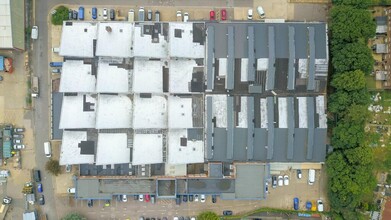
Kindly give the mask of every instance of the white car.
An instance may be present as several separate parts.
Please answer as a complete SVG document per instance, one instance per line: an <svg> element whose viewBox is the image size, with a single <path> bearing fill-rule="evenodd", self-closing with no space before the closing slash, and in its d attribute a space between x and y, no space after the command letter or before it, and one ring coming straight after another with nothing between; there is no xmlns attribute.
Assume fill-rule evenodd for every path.
<svg viewBox="0 0 391 220"><path fill-rule="evenodd" d="M323 204L322 200L317 200L317 207L319 212L323 212L324 210Z"/></svg>
<svg viewBox="0 0 391 220"><path fill-rule="evenodd" d="M194 197L194 201L197 202L199 201L199 197L198 194L195 194Z"/></svg>
<svg viewBox="0 0 391 220"><path fill-rule="evenodd" d="M204 194L201 194L200 196L200 200L203 204L206 200L206 198Z"/></svg>
<svg viewBox="0 0 391 220"><path fill-rule="evenodd" d="M31 34L31 38L34 40L38 39L38 26L33 26L32 29Z"/></svg>
<svg viewBox="0 0 391 220"><path fill-rule="evenodd" d="M122 202L127 202L128 200L127 199L127 195L122 195Z"/></svg>
<svg viewBox="0 0 391 220"><path fill-rule="evenodd" d="M104 8L103 11L103 19L106 20L107 20L108 16L108 13L106 8Z"/></svg>
<svg viewBox="0 0 391 220"><path fill-rule="evenodd" d="M265 14L265 13L262 6L258 6L257 9L257 11L261 19L264 19L266 17Z"/></svg>
<svg viewBox="0 0 391 220"><path fill-rule="evenodd" d="M284 178L284 185L289 185L289 179L288 175L285 175Z"/></svg>
<svg viewBox="0 0 391 220"><path fill-rule="evenodd" d="M247 16L248 20L253 20L253 9L248 9L248 18Z"/></svg>
<svg viewBox="0 0 391 220"><path fill-rule="evenodd" d="M185 12L184 15L183 20L184 22L188 22L189 18L189 13Z"/></svg>
<svg viewBox="0 0 391 220"><path fill-rule="evenodd" d="M283 177L282 176L278 176L278 186L283 186Z"/></svg>
<svg viewBox="0 0 391 220"><path fill-rule="evenodd" d="M174 217L173 220L178 220L179 218L178 217Z"/></svg>
<svg viewBox="0 0 391 220"><path fill-rule="evenodd" d="M141 193L139 196L139 201L142 202L144 201L144 197Z"/></svg>
<svg viewBox="0 0 391 220"><path fill-rule="evenodd" d="M18 145L14 145L14 149L24 149L25 147L25 145L21 144L16 144Z"/></svg>

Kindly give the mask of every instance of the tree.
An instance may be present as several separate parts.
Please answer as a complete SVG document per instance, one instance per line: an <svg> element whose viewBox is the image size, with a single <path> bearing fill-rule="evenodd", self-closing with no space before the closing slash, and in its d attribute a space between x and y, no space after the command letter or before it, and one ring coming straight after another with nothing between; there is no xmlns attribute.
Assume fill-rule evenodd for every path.
<svg viewBox="0 0 391 220"><path fill-rule="evenodd" d="M197 218L199 220L219 220L219 218L217 214L211 211L207 211L200 213Z"/></svg>
<svg viewBox="0 0 391 220"><path fill-rule="evenodd" d="M364 105L365 106L369 104L370 100L370 95L366 89L362 89L360 90L356 90L349 92L342 90L338 90L334 93L329 96L328 106L328 110L332 113L342 116L346 113L345 111L349 108L350 108L352 104L360 105Z"/></svg>
<svg viewBox="0 0 391 220"><path fill-rule="evenodd" d="M353 7L341 5L342 6L333 7L331 11L331 18L332 22L330 27L332 36L332 44L342 44L355 42L359 40L360 38L367 39L375 35L376 26L372 18L372 14L368 11L364 9L357 9Z"/></svg>
<svg viewBox="0 0 391 220"><path fill-rule="evenodd" d="M365 136L364 127L361 125L353 123L346 122L341 120L333 130L332 133L332 143L335 149L344 149L353 148L359 146L363 141Z"/></svg>
<svg viewBox="0 0 391 220"><path fill-rule="evenodd" d="M79 214L77 213L71 213L67 215L60 220L81 220L86 219Z"/></svg>
<svg viewBox="0 0 391 220"><path fill-rule="evenodd" d="M348 5L357 8L365 9L369 7L372 3L372 0L332 0L332 3L335 5Z"/></svg>
<svg viewBox="0 0 391 220"><path fill-rule="evenodd" d="M337 74L334 75L333 78L330 83L334 88L338 89L342 89L348 91L350 91L362 89L366 87L366 81L365 74L360 70L353 70L355 71L350 71Z"/></svg>
<svg viewBox="0 0 391 220"><path fill-rule="evenodd" d="M358 71L354 71L354 73L346 71L361 70L366 74L370 74L373 69L374 61L371 50L366 44L357 42L352 42L354 43L349 43L339 47L340 49L333 52L332 64L336 72L346 74L353 77L356 73L360 77L356 80L359 81L363 78ZM345 80L349 76L344 76ZM350 78L350 80L354 80L354 78Z"/></svg>
<svg viewBox="0 0 391 220"><path fill-rule="evenodd" d="M52 16L51 21L53 25L62 25L63 23L63 21L68 20L68 16L69 10L67 7L63 6L60 6L55 9L55 13L52 14Z"/></svg>
<svg viewBox="0 0 391 220"><path fill-rule="evenodd" d="M61 173L61 169L59 163L59 162L60 161L51 159L46 163L45 168L46 170L52 174L56 176Z"/></svg>

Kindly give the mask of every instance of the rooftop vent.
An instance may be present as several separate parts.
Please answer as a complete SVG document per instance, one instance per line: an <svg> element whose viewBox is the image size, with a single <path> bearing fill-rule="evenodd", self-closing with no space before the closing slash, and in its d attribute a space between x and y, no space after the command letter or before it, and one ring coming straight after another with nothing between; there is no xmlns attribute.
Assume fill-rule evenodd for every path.
<svg viewBox="0 0 391 220"><path fill-rule="evenodd" d="M110 26L106 26L105 29L107 32L111 33L112 32L112 28Z"/></svg>

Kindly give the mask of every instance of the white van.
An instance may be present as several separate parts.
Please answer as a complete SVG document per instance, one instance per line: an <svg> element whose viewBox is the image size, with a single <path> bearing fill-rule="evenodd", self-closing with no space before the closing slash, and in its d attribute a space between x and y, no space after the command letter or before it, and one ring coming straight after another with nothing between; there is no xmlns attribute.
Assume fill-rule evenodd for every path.
<svg viewBox="0 0 391 220"><path fill-rule="evenodd" d="M49 157L53 156L51 154L51 146L50 142L45 142L44 145L44 150L45 156L49 158Z"/></svg>
<svg viewBox="0 0 391 220"><path fill-rule="evenodd" d="M265 14L265 13L262 6L258 6L257 9L257 11L261 19L264 19L266 17Z"/></svg>
<svg viewBox="0 0 391 220"><path fill-rule="evenodd" d="M38 39L38 26L33 26L31 32L31 38L34 40Z"/></svg>
<svg viewBox="0 0 391 220"><path fill-rule="evenodd" d="M313 185L315 181L315 170L313 169L309 169L308 183L309 185Z"/></svg>
<svg viewBox="0 0 391 220"><path fill-rule="evenodd" d="M130 9L128 13L128 22L134 22L134 10L132 9Z"/></svg>

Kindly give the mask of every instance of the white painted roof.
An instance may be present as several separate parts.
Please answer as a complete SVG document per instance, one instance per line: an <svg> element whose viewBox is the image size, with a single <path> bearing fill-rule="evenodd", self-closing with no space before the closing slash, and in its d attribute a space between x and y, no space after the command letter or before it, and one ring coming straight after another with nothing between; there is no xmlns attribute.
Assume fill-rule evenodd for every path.
<svg viewBox="0 0 391 220"><path fill-rule="evenodd" d="M87 141L87 132L85 131L70 131L64 130L62 139L60 157L60 162L59 160L60 165L65 165L70 164L68 165L77 164L90 164L94 163L94 155L84 155L80 154L81 150L79 147L79 143L81 143L81 141Z"/></svg>
<svg viewBox="0 0 391 220"><path fill-rule="evenodd" d="M247 105L248 97L244 96L240 96L240 106L241 104L240 111L238 113L238 126L236 127L247 128L248 126L248 121L247 116L248 112Z"/></svg>
<svg viewBox="0 0 391 220"><path fill-rule="evenodd" d="M187 146L181 146L181 138L187 138L187 129L171 129L168 133L168 159L167 164L183 164L200 163L204 163L204 141L197 141L187 140Z"/></svg>
<svg viewBox="0 0 391 220"><path fill-rule="evenodd" d="M134 51L134 57L144 57L151 58L149 57L158 58L167 58L168 56L168 44L164 36L159 34L158 37L159 40L153 42L152 37L150 34L143 34L144 24L139 24L141 25L136 25L134 28L134 42L133 47Z"/></svg>
<svg viewBox="0 0 391 220"><path fill-rule="evenodd" d="M123 57L132 57L132 53L131 49L132 45L133 27L133 23L127 22L99 22L98 25L98 36L96 48L96 56Z"/></svg>
<svg viewBox="0 0 391 220"><path fill-rule="evenodd" d="M241 61L241 81L243 82L247 82L248 80L248 58L242 58Z"/></svg>
<svg viewBox="0 0 391 220"><path fill-rule="evenodd" d="M120 164L130 163L130 148L128 148L127 137L127 133L99 133L98 138L96 158L96 165Z"/></svg>
<svg viewBox="0 0 391 220"><path fill-rule="evenodd" d="M96 90L100 93L129 93L129 81L130 83L129 74L129 70L112 65L110 65L107 63L100 62L98 66L97 83Z"/></svg>
<svg viewBox="0 0 391 220"><path fill-rule="evenodd" d="M216 117L216 127L222 127L226 128L227 126L227 96L225 95L211 95L212 97L212 118L215 117ZM207 99L208 95L209 96L208 94L205 98L205 103Z"/></svg>
<svg viewBox="0 0 391 220"><path fill-rule="evenodd" d="M319 128L327 128L327 115L325 111L325 97L322 95L318 96L316 96L316 112L319 116Z"/></svg>
<svg viewBox="0 0 391 220"><path fill-rule="evenodd" d="M10 1L11 0L0 0L0 48L11 48L13 47L12 36L11 14Z"/></svg>
<svg viewBox="0 0 391 220"><path fill-rule="evenodd" d="M92 93L96 91L96 78L92 73L91 64L83 64L83 61L73 60L69 60L63 63L62 71L60 83L59 92L73 92Z"/></svg>
<svg viewBox="0 0 391 220"><path fill-rule="evenodd" d="M167 101L165 96L154 95L150 98L142 98L141 99L139 95L135 95L133 100L134 104L133 109L134 107L133 120L133 128L137 129L154 128L167 128L168 125L167 120L168 120L167 113Z"/></svg>
<svg viewBox="0 0 391 220"><path fill-rule="evenodd" d="M279 97L278 100L278 115L279 113L278 120L278 127L281 128L288 128L288 116L287 107L288 103L287 102L287 98L283 97Z"/></svg>
<svg viewBox="0 0 391 220"><path fill-rule="evenodd" d="M267 106L267 102L266 98L261 98L260 101L260 106L261 122L261 128L266 128L268 127Z"/></svg>
<svg viewBox="0 0 391 220"><path fill-rule="evenodd" d="M60 51L59 55L63 56L80 57L86 57L91 58L94 56L93 52L93 40L97 39L97 28L96 23L82 22L70 22L64 21L62 29L61 40Z"/></svg>
<svg viewBox="0 0 391 220"><path fill-rule="evenodd" d="M153 61L136 59L134 60L133 81L133 91L136 93L163 93L163 80L162 61Z"/></svg>
<svg viewBox="0 0 391 220"><path fill-rule="evenodd" d="M181 98L174 96L169 96L168 99L168 115L169 125L168 125L170 129L175 128L192 128L193 126L193 118L192 103L192 99L190 98Z"/></svg>
<svg viewBox="0 0 391 220"><path fill-rule="evenodd" d="M64 96L62 104L60 121L59 128L61 129L84 128L95 128L95 111L96 99L89 95L80 95L75 96ZM90 104L93 111L84 111L84 97L86 100L86 104Z"/></svg>
<svg viewBox="0 0 391 220"><path fill-rule="evenodd" d="M169 26L169 51L170 57L187 58L204 58L205 54L204 48L205 46L198 43L193 43L193 23L189 22L183 22L177 23L172 21ZM181 38L175 37L175 30L182 30L182 34Z"/></svg>
<svg viewBox="0 0 391 220"><path fill-rule="evenodd" d="M188 93L192 92L190 91L191 87L190 88L192 78L193 68L197 66L195 60L170 60L169 67L169 92L172 93Z"/></svg>
<svg viewBox="0 0 391 220"><path fill-rule="evenodd" d="M133 165L150 164L163 163L163 139L162 134L139 134L135 133L134 135L133 146L132 163Z"/></svg>
<svg viewBox="0 0 391 220"><path fill-rule="evenodd" d="M99 129L124 128L131 128L132 112L132 102L130 98L124 95L98 95L98 103L96 111L96 128Z"/></svg>
<svg viewBox="0 0 391 220"><path fill-rule="evenodd" d="M219 63L218 78L223 77L225 77L227 72L227 58L219 58L218 61Z"/></svg>
<svg viewBox="0 0 391 220"><path fill-rule="evenodd" d="M298 101L298 105L299 121L299 128L308 128L308 122L307 105L307 97L297 97Z"/></svg>

